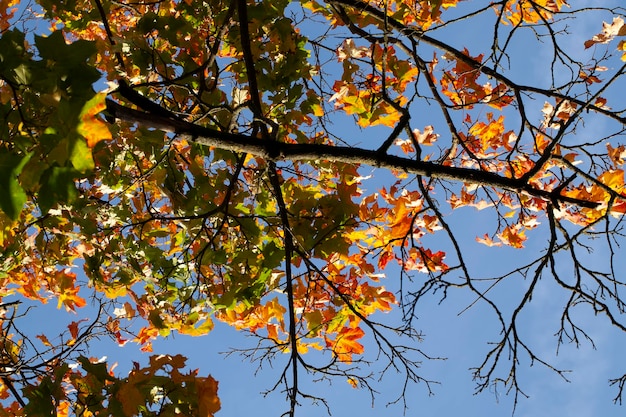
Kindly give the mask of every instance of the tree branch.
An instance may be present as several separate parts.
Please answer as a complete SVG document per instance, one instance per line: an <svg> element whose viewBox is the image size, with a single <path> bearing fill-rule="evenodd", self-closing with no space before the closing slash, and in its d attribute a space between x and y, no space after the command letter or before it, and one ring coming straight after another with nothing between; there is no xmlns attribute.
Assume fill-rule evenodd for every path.
<svg viewBox="0 0 626 417"><path fill-rule="evenodd" d="M322 144L298 144L273 141L264 141L247 135L220 131L173 118L131 109L121 105L107 98L107 112L114 118L187 137L187 139L202 145L238 152L244 152L273 161L285 160L299 161L323 160L353 164L361 164L446 180L457 181L498 188L547 200L588 208L598 208L598 203L561 195L556 195L549 191L538 189L520 179L505 177L492 172L444 165L381 153L375 150L342 146L334 146Z"/></svg>

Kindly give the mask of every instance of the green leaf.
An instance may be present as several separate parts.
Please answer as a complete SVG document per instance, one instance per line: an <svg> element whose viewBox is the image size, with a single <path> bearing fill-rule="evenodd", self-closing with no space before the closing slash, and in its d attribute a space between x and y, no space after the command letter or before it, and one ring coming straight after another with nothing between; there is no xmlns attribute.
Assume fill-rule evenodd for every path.
<svg viewBox="0 0 626 417"><path fill-rule="evenodd" d="M44 172L42 176L43 182L39 194L38 203L42 213L47 213L51 207L58 203L70 203L77 197L77 191L75 181L79 174L73 167L65 167L53 166Z"/></svg>
<svg viewBox="0 0 626 417"><path fill-rule="evenodd" d="M100 73L92 65L88 65L87 61L98 52L94 42L84 40L80 40L67 44L61 31L56 31L46 37L39 36L35 36L35 43L38 49L40 56L54 65L47 64L47 68L55 72L59 80L62 80L65 89L74 97L83 97L90 98L93 94L92 84L100 79Z"/></svg>
<svg viewBox="0 0 626 417"><path fill-rule="evenodd" d="M29 57L25 57L24 38L24 34L15 29L3 33L0 37L0 73L6 74L10 70L16 68Z"/></svg>
<svg viewBox="0 0 626 417"><path fill-rule="evenodd" d="M94 376L99 382L103 383L106 381L115 381L115 378L110 375L107 366L106 362L92 363L87 357L82 356L77 359L81 364L82 368L90 375Z"/></svg>
<svg viewBox="0 0 626 417"><path fill-rule="evenodd" d="M27 200L27 196L24 190L18 181L18 177L24 166L28 161L32 154L28 154L20 156L4 150L0 155L0 208L10 219L15 220L19 216L23 207Z"/></svg>
<svg viewBox="0 0 626 417"><path fill-rule="evenodd" d="M91 149L87 145L86 141L81 138L77 138L72 142L70 152L70 160L74 168L81 173L86 173L84 172L90 171L95 168L94 161L92 155Z"/></svg>

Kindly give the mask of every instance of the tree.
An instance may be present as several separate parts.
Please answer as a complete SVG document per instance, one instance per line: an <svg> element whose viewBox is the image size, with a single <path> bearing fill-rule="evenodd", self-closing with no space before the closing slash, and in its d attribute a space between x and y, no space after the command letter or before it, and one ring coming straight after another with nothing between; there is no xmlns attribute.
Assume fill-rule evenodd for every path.
<svg viewBox="0 0 626 417"><path fill-rule="evenodd" d="M129 376L119 377L104 363L89 358L88 340L108 335L121 344L134 341L149 353L153 339L174 333L208 335L216 319L257 336L259 345L248 355L282 359L284 370L274 389L285 389L289 417L303 400L317 398L299 387L303 372L347 380L351 385L374 391L362 339L371 336L373 350L409 382L432 383L419 372L420 361L436 357L417 347L416 309L426 297L466 291L490 310L497 327L483 361L472 370L479 391L499 385L517 397L525 394L518 382L519 361L523 358L563 373L536 353L517 328L537 289L550 283L562 305L556 344L579 343L588 336L575 315L586 305L620 331L626 331L618 254L626 205L623 91L626 54L624 9L572 0L435 1L285 0L39 1L37 5L5 0L0 3L0 163L3 326L2 331L2 415L212 415L220 409L216 380L186 370L181 355L152 356L146 368L136 363ZM508 269L483 278L472 273L477 263L465 256L467 242L454 224L455 216L473 216L466 207L488 210L490 221L475 239L488 246L509 246L526 255ZM16 309L20 299L57 300L58 307L79 315L60 337L24 332L24 314ZM548 236L541 251L522 250L532 236ZM497 295L515 281L514 306ZM600 269L585 253L595 249L606 254ZM621 401L626 374L615 376L616 401ZM580 39L583 18L594 21L593 34ZM95 318L80 318L90 299L97 305ZM380 312L399 311L400 322L388 323ZM387 265L399 265L399 276L382 278ZM530 53L545 54L541 64Z"/></svg>

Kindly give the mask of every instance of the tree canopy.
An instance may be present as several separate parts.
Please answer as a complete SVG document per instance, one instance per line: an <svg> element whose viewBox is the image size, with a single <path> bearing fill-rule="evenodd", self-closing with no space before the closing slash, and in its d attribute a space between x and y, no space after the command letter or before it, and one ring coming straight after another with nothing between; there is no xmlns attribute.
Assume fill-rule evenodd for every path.
<svg viewBox="0 0 626 417"><path fill-rule="evenodd" d="M522 360L564 373L541 356L517 329L535 293L548 287L562 307L554 344L580 343L589 337L579 314L599 315L619 332L626 332L624 284L619 256L626 203L624 160L626 39L625 10L609 3L577 0L299 0L80 0L23 2L0 0L0 296L4 313L0 341L0 415L213 416L220 408L216 380L186 368L181 354L154 355L125 375L117 375L110 365L89 356L89 340L109 336L120 345L135 343L151 353L153 340L175 333L207 337L218 320L257 337L258 345L243 354L280 363L284 370L273 389L285 392L285 415L294 416L299 405L324 396L301 389L301 378L334 378L375 393L377 376L368 369L369 355L384 363L381 373L399 372L407 383L421 383L428 390L435 377L420 373L420 363L439 356L422 345L416 319L420 303L432 296L445 302L450 293L468 293L476 301L458 309L484 307L494 330L483 359L471 372L479 391L498 386L518 398L525 393L518 380ZM21 300L52 301L75 316L61 334L27 322L29 313L18 308ZM476 242L491 247L487 253L510 256L506 269L483 274L489 259L472 259L466 253ZM611 381L620 402L626 378L625 368ZM595 249L602 262L588 255Z"/></svg>

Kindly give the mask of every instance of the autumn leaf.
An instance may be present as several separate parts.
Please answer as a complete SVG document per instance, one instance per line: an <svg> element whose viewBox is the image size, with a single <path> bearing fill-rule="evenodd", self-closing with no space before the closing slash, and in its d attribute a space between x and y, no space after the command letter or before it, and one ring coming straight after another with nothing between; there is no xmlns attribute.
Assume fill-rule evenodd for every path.
<svg viewBox="0 0 626 417"><path fill-rule="evenodd" d="M617 47L617 50L622 51L623 53L621 57L622 62L623 61L626 61L626 41L622 40L623 41L620 41Z"/></svg>
<svg viewBox="0 0 626 417"><path fill-rule="evenodd" d="M607 153L614 165L623 165L625 161L626 155L626 145L621 145L615 148L609 143L606 144L607 149Z"/></svg>
<svg viewBox="0 0 626 417"><path fill-rule="evenodd" d="M64 306L67 311L72 311L74 312L76 308L84 307L86 304L86 300L78 295L79 288L75 287L76 288L68 288L63 291L58 297L58 308Z"/></svg>
<svg viewBox="0 0 626 417"><path fill-rule="evenodd" d="M624 188L624 171L620 169L614 169L616 170L611 170L603 173L598 177L598 181L621 194Z"/></svg>
<svg viewBox="0 0 626 417"><path fill-rule="evenodd" d="M43 334L39 334L41 335L36 335L37 338L47 347L51 347L52 345L49 341L47 337Z"/></svg>
<svg viewBox="0 0 626 417"><path fill-rule="evenodd" d="M67 345L71 346L75 344L78 338L79 334L79 327L80 323L85 321L88 319L83 319L77 322L73 320L67 327L70 333L71 339L67 341Z"/></svg>
<svg viewBox="0 0 626 417"><path fill-rule="evenodd" d="M476 237L476 241L483 244L487 246L501 246L501 244L500 242L496 242L491 239L488 234L485 234L482 238L478 237Z"/></svg>
<svg viewBox="0 0 626 417"><path fill-rule="evenodd" d="M511 246L515 248L523 248L524 243L527 239L521 225L517 224L516 225L508 226L498 235L499 239L505 244Z"/></svg>
<svg viewBox="0 0 626 417"><path fill-rule="evenodd" d="M15 6L19 4L19 0L0 0L0 34L6 30L10 27L10 21L14 14L18 10Z"/></svg>
<svg viewBox="0 0 626 417"><path fill-rule="evenodd" d="M55 287L54 289L58 292L58 299L57 308L65 307L66 311L75 312L77 308L83 308L86 304L86 300L79 295L80 287L75 286L76 274L67 270L56 271L52 276Z"/></svg>
<svg viewBox="0 0 626 417"><path fill-rule="evenodd" d="M413 136L418 143L423 145L432 146L439 136L439 135L434 133L434 129L432 125L430 126L426 126L423 133L418 129L413 129Z"/></svg>
<svg viewBox="0 0 626 417"><path fill-rule="evenodd" d="M338 333L334 342L329 342L327 339L327 344L332 344L333 352L340 361L346 363L352 363L352 354L361 354L364 352L364 348L362 344L358 342L365 334L361 328L357 327L354 328L350 327L345 327Z"/></svg>
<svg viewBox="0 0 626 417"><path fill-rule="evenodd" d="M113 138L107 124L102 121L97 115L106 109L105 100L108 94L104 93L98 93L85 104L80 115L80 122L77 127L77 130L86 140L88 148L93 148L97 143L103 140L109 140Z"/></svg>
<svg viewBox="0 0 626 417"><path fill-rule="evenodd" d="M617 36L626 36L626 27L623 18L619 17L615 17L611 23L603 22L603 27L601 32L593 36L592 39L588 40L584 43L585 48L589 48L596 44L604 44L608 43L612 40Z"/></svg>
<svg viewBox="0 0 626 417"><path fill-rule="evenodd" d="M23 8L14 0L0 0L0 240L2 273L0 298L25 297L42 303L57 298L58 314L78 314L63 336L50 339L31 322L26 333L18 325L29 312L5 316L5 331L34 339L4 344L10 361L23 362L14 392L0 382L0 415L214 415L221 407L215 379L181 371L186 359L179 355L152 355L148 368L136 364L127 377L118 377L98 359L75 359L92 348L84 343L103 330L121 347L135 341L145 353L172 334L198 336L212 332L215 320L258 339L252 358L280 360L288 372L313 362L312 378L341 377L354 387L368 384L359 366L371 360L367 339L362 329L371 329L375 355L391 360L374 369L406 364L406 375L419 375L399 336L419 334L411 318L434 292L437 298L468 290L478 303L488 302L508 340L495 340L493 352L475 376L488 388L501 383L516 388L515 376L499 374L508 358L500 349L520 344L508 321L511 300L492 288L510 276L529 276L528 264L540 275L575 270L580 286L559 285L560 299L599 301L606 312L620 312L623 302L615 291L600 298L594 288L612 288L618 268L589 268L583 256L552 256L552 252L526 251L533 230L548 249L577 253L593 249L602 233L617 238L625 210L623 115L617 93L626 48L624 16L617 16L584 45L575 39L593 11L561 0L511 0L488 5L458 0L375 1L239 1L201 0L134 2L131 7L79 0L64 8L48 0ZM492 247L506 245L520 253L506 259L509 270L501 272L497 262L469 262L473 241ZM302 381L283 378L289 404L300 404ZM566 59L543 60L547 48L585 58L589 65ZM101 314L94 318L85 300L103 301ZM467 36L439 36L466 33L468 28L480 29L481 43ZM524 30L550 35L550 42L540 43ZM107 83L121 87L94 94L94 89ZM582 49L615 41L617 48ZM533 69L518 77L519 62ZM38 353L19 347L43 346ZM401 281L392 281L397 264Z"/></svg>
<svg viewBox="0 0 626 417"><path fill-rule="evenodd" d="M337 57L339 62L341 62L348 58L365 58L371 56L371 48L364 46L356 46L353 39L346 39L342 44L337 50Z"/></svg>
<svg viewBox="0 0 626 417"><path fill-rule="evenodd" d="M152 350L152 345L150 341L157 337L159 333L158 329L151 327L142 327L139 331L135 340L138 343L142 346L142 351L146 351L151 352Z"/></svg>
<svg viewBox="0 0 626 417"><path fill-rule="evenodd" d="M116 395L117 398L121 404L125 415L131 416L136 415L138 410L145 402L145 397L137 387L132 379L132 374L127 384L122 385Z"/></svg>
<svg viewBox="0 0 626 417"><path fill-rule="evenodd" d="M199 406L198 417L213 417L214 413L220 410L221 406L219 398L217 394L218 388L218 382L213 377L209 376L205 378L196 378L197 399Z"/></svg>

